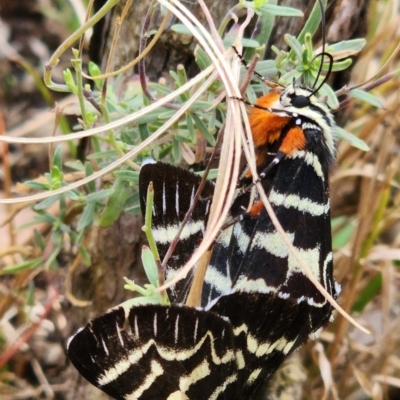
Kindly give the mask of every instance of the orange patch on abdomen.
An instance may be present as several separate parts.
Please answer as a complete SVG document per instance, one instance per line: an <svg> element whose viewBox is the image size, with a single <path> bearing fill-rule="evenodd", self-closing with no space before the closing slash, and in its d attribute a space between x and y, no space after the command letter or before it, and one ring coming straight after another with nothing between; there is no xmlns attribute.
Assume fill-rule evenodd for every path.
<svg viewBox="0 0 400 400"><path fill-rule="evenodd" d="M262 201L258 201L257 203L253 204L249 212L249 214L251 217L255 217L259 215L261 211L264 207Z"/></svg>

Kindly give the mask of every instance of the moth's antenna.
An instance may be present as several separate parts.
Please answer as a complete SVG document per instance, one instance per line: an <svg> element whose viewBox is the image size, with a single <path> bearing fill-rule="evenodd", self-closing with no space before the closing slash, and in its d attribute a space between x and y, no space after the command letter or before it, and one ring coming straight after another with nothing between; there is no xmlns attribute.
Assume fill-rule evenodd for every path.
<svg viewBox="0 0 400 400"><path fill-rule="evenodd" d="M313 62L316 58L321 57L321 61L316 79L312 87L313 91L313 95L318 92L325 83L329 77L332 70L333 61L333 57L329 53L325 52L326 40L326 27L325 12L324 7L322 3L322 0L318 0L320 6L321 12L321 19L322 41L322 52L314 57ZM329 58L330 62L329 69L322 82L315 90L315 87L321 74L323 66L325 56Z"/></svg>

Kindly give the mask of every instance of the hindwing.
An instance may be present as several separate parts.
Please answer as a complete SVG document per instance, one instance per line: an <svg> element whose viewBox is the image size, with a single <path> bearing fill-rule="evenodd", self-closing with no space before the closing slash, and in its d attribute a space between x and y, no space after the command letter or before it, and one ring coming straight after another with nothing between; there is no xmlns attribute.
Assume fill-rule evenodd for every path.
<svg viewBox="0 0 400 400"><path fill-rule="evenodd" d="M230 400L236 398L237 388L237 366L232 327L229 321L212 312L181 306L144 305L130 308L126 310L120 306L93 320L70 339L68 346L68 356L79 372L91 383L117 400L185 400Z"/></svg>
<svg viewBox="0 0 400 400"><path fill-rule="evenodd" d="M236 292L219 298L204 311L182 306L143 305L130 308L118 307L93 320L75 334L68 343L68 356L81 375L94 385L117 400L232 400L253 400L264 397L263 382L267 381L277 368L290 353L307 340L309 327L304 322L307 318L310 306L303 302L299 307L296 302L284 300L275 294L261 294Z"/></svg>

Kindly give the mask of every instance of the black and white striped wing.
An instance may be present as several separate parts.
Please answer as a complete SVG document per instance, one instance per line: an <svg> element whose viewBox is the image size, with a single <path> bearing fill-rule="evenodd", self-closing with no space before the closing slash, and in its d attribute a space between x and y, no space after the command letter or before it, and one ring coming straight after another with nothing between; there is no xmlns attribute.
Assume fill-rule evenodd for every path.
<svg viewBox="0 0 400 400"><path fill-rule="evenodd" d="M236 292L219 298L211 308L212 311L228 318L232 325L237 362L237 383L238 391L235 400L266 399L266 385L271 377L293 351L308 340L309 330L308 320L311 306L304 302L299 304L292 299L283 299L274 293L267 294Z"/></svg>
<svg viewBox="0 0 400 400"><path fill-rule="evenodd" d="M237 366L232 327L229 321L212 312L197 310L193 308L176 306L166 307L158 305L147 305L130 308L126 310L122 307L118 307L95 319L75 334L70 340L68 346L68 356L79 372L91 383L112 397L118 400L177 400L181 399L202 400L230 400L236 398L237 388Z"/></svg>
<svg viewBox="0 0 400 400"><path fill-rule="evenodd" d="M143 215L145 210L147 189L151 180L153 182L154 190L153 219L153 234L162 260L177 233L187 212L193 203L195 194L201 182L201 178L187 170L168 164L158 162L143 165L140 171L139 180L139 187L141 207ZM172 256L169 260L166 271L166 279L170 278L177 273L190 257L203 238L205 227L208 217L214 186L212 182L207 181L188 221L181 233L179 241ZM172 301L183 303L191 282L192 274L186 279L181 281L170 290L169 294Z"/></svg>
<svg viewBox="0 0 400 400"><path fill-rule="evenodd" d="M237 223L221 234L215 246L205 279L202 304L205 305L214 298L225 293L228 286L233 290L251 293L276 293L283 299L292 299L299 303L304 302L310 305L310 319L308 323L311 335L327 323L331 315L331 307L324 297L307 277L271 221L264 206L257 217L247 218ZM306 265L310 268L314 275L332 296L336 297L337 291L333 277L332 263L329 186L327 169L320 163L318 155L310 149L298 152L282 161L274 168L272 179L263 179L263 184L273 209L286 234ZM237 215L248 203L248 193L237 198L232 208L232 216Z"/></svg>

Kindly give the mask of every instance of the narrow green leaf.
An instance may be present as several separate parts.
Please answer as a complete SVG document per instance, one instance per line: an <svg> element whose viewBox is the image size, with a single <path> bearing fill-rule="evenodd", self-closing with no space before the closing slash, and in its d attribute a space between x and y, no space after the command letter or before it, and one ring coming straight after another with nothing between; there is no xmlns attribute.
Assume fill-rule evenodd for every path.
<svg viewBox="0 0 400 400"><path fill-rule="evenodd" d="M344 226L333 236L332 241L332 245L334 249L341 249L345 247L349 242L356 228L355 224L349 223L348 223ZM332 221L332 226L334 226L334 221Z"/></svg>
<svg viewBox="0 0 400 400"><path fill-rule="evenodd" d="M125 211L126 213L137 214L141 212L139 196L139 192L140 191L136 190L129 196L125 203Z"/></svg>
<svg viewBox="0 0 400 400"><path fill-rule="evenodd" d="M137 185L139 180L139 172L130 170L121 170L123 171L118 171L114 172L114 175L119 178L135 185Z"/></svg>
<svg viewBox="0 0 400 400"><path fill-rule="evenodd" d="M382 284L383 282L381 273L379 273L371 280L370 280L360 294L358 298L354 303L351 309L352 312L362 312L364 309L382 289Z"/></svg>
<svg viewBox="0 0 400 400"><path fill-rule="evenodd" d="M56 202L59 201L62 195L55 195L50 197L49 197L34 206L33 209L37 211L39 210L43 210L47 208Z"/></svg>
<svg viewBox="0 0 400 400"><path fill-rule="evenodd" d="M195 57L195 61L201 70L202 70L206 69L210 64L211 66L211 61L207 54L200 46L196 46L195 52L194 53Z"/></svg>
<svg viewBox="0 0 400 400"><path fill-rule="evenodd" d="M218 169L210 169L210 170L207 176L207 180L213 180L217 178L218 174ZM195 172L195 174L201 177L203 177L204 173L204 171L198 171L200 172Z"/></svg>
<svg viewBox="0 0 400 400"><path fill-rule="evenodd" d="M82 195L79 191L75 190L71 190L64 193L64 195L65 197L70 199L74 201L78 201L82 199L83 196Z"/></svg>
<svg viewBox="0 0 400 400"><path fill-rule="evenodd" d="M365 46L366 44L366 40L364 39L354 39L352 40L347 40L339 42L332 44L329 45L328 50L331 54L335 54L335 53L351 51L354 52L358 52L362 50Z"/></svg>
<svg viewBox="0 0 400 400"><path fill-rule="evenodd" d="M173 158L176 162L180 161L181 157L180 150L179 141L176 137L176 135L175 135L172 140L172 154Z"/></svg>
<svg viewBox="0 0 400 400"><path fill-rule="evenodd" d="M186 25L182 24L175 24L171 26L170 30L177 33L185 35L193 36L192 32L188 29ZM198 28L194 28L200 33L198 34L201 34L200 30Z"/></svg>
<svg viewBox="0 0 400 400"><path fill-rule="evenodd" d="M99 191L92 193L88 194L86 198L88 203L91 202L99 202L111 196L114 191L114 189L112 188L110 189L103 189Z"/></svg>
<svg viewBox="0 0 400 400"><path fill-rule="evenodd" d="M87 161L86 163L85 161L85 173L86 177L91 176L93 173L93 167L91 163ZM96 186L94 181L91 181L86 184L86 187L89 193L95 192L96 190Z"/></svg>
<svg viewBox="0 0 400 400"><path fill-rule="evenodd" d="M71 161L66 161L64 165L69 168L73 170L80 171L84 171L84 167L81 161L79 160L69 160Z"/></svg>
<svg viewBox="0 0 400 400"><path fill-rule="evenodd" d="M268 43L275 21L275 17L271 13L263 11L261 7L266 5L268 2L271 6L276 4L276 0L272 0L270 1L254 2L254 9L258 16L257 26L261 29L255 29L252 33L251 39L255 40L256 42L260 44L257 49L251 48L245 48L245 51L243 55L246 60L250 60L256 52L260 57L260 59L264 59L266 49L265 43ZM241 4L244 3L244 6L250 2L240 2Z"/></svg>
<svg viewBox="0 0 400 400"><path fill-rule="evenodd" d="M257 10L263 12L276 16L297 17L302 17L304 16L303 12L297 9L289 7L280 6L278 5L267 4L263 6L258 8L257 9Z"/></svg>
<svg viewBox="0 0 400 400"><path fill-rule="evenodd" d="M40 258L38 258L33 260L14 265L7 266L0 270L0 275L13 274L26 270L30 269L34 269L41 265L44 261Z"/></svg>
<svg viewBox="0 0 400 400"><path fill-rule="evenodd" d="M215 139L209 131L204 123L196 114L192 114L192 116L197 127L203 135L207 141L211 146L214 146L215 144Z"/></svg>
<svg viewBox="0 0 400 400"><path fill-rule="evenodd" d="M368 103L378 108L384 109L385 107L383 103L375 96L372 94L360 89L354 89L350 91L350 96L352 97Z"/></svg>
<svg viewBox="0 0 400 400"><path fill-rule="evenodd" d="M344 70L348 68L352 65L353 61L349 58L342 61L337 61L332 64L331 72L336 72ZM322 70L327 71L329 70L329 64L325 63L324 62Z"/></svg>
<svg viewBox="0 0 400 400"><path fill-rule="evenodd" d="M38 190L48 190L50 189L50 185L47 183L38 182L34 181L27 181L23 183L25 184L24 185L31 188Z"/></svg>
<svg viewBox="0 0 400 400"><path fill-rule="evenodd" d="M258 41L251 39L242 39L242 43L243 47L249 48L253 48L254 49L259 47L260 45ZM229 36L225 38L224 37L223 43L226 49L232 46L236 40L236 38Z"/></svg>
<svg viewBox="0 0 400 400"><path fill-rule="evenodd" d="M61 171L63 167L62 164L62 150L61 146L57 146L54 152L52 162L52 166L56 166L57 167L59 171Z"/></svg>
<svg viewBox="0 0 400 400"><path fill-rule="evenodd" d="M312 35L310 36L313 36L317 29L320 23L321 19L321 10L320 5L318 1L316 1L308 19L304 25L303 28L297 38L297 39L300 43L304 43L304 38L307 32L308 33ZM328 0L321 0L323 8L326 9L327 1ZM290 51L289 57L293 57L294 53Z"/></svg>
<svg viewBox="0 0 400 400"><path fill-rule="evenodd" d="M88 68L90 76L95 77L99 76L101 75L101 71L97 64L93 63L95 62L90 61L88 65ZM104 80L100 79L102 80L96 79L98 80L94 80L96 86L98 90L101 90L103 86Z"/></svg>
<svg viewBox="0 0 400 400"><path fill-rule="evenodd" d="M94 220L94 213L96 205L96 203L94 202L88 202L85 206L82 213L78 223L77 230L79 232L83 230L92 224Z"/></svg>
<svg viewBox="0 0 400 400"><path fill-rule="evenodd" d="M138 126L139 132L141 140L143 141L149 137L150 136L150 132L147 124L141 124L139 125Z"/></svg>
<svg viewBox="0 0 400 400"><path fill-rule="evenodd" d="M369 151L369 146L362 140L358 138L349 132L340 127L336 126L334 129L338 137L339 138L348 142L354 147L359 149L363 151Z"/></svg>
<svg viewBox="0 0 400 400"><path fill-rule="evenodd" d="M44 251L46 246L46 242L44 240L41 234L35 229L34 232L34 238L36 243L42 251Z"/></svg>
<svg viewBox="0 0 400 400"><path fill-rule="evenodd" d="M149 247L143 245L142 250L141 257L144 269L147 277L149 281L154 287L159 287L158 270L157 265L155 261L154 256L152 252Z"/></svg>
<svg viewBox="0 0 400 400"><path fill-rule="evenodd" d="M326 84L324 84L320 89L317 97L324 98L324 96L327 100L326 101L329 107L333 110L334 110L338 109L339 105L338 100L334 92L330 86Z"/></svg>
<svg viewBox="0 0 400 400"><path fill-rule="evenodd" d="M189 135L188 135L192 143L196 140L196 136L193 121L193 119L192 119L190 114L188 112L186 115L186 122L187 128Z"/></svg>
<svg viewBox="0 0 400 400"><path fill-rule="evenodd" d="M115 222L121 213L125 204L125 202L128 197L130 193L130 186L129 182L124 179L117 177L113 186L112 193L109 197L108 201L104 210L101 216L100 223L100 227L105 227L110 226L114 222Z"/></svg>
<svg viewBox="0 0 400 400"><path fill-rule="evenodd" d="M62 245L59 245L55 247L53 251L47 259L46 261L45 259L45 265L48 269L50 267L54 270L58 269L59 265L57 259L58 255L59 255L62 248Z"/></svg>
<svg viewBox="0 0 400 400"><path fill-rule="evenodd" d="M92 264L91 258L90 254L85 247L81 244L78 249L81 256L86 266L91 266Z"/></svg>
<svg viewBox="0 0 400 400"><path fill-rule="evenodd" d="M301 60L303 57L303 49L300 42L294 36L287 34L284 35L284 40L288 45L295 53L298 59Z"/></svg>

